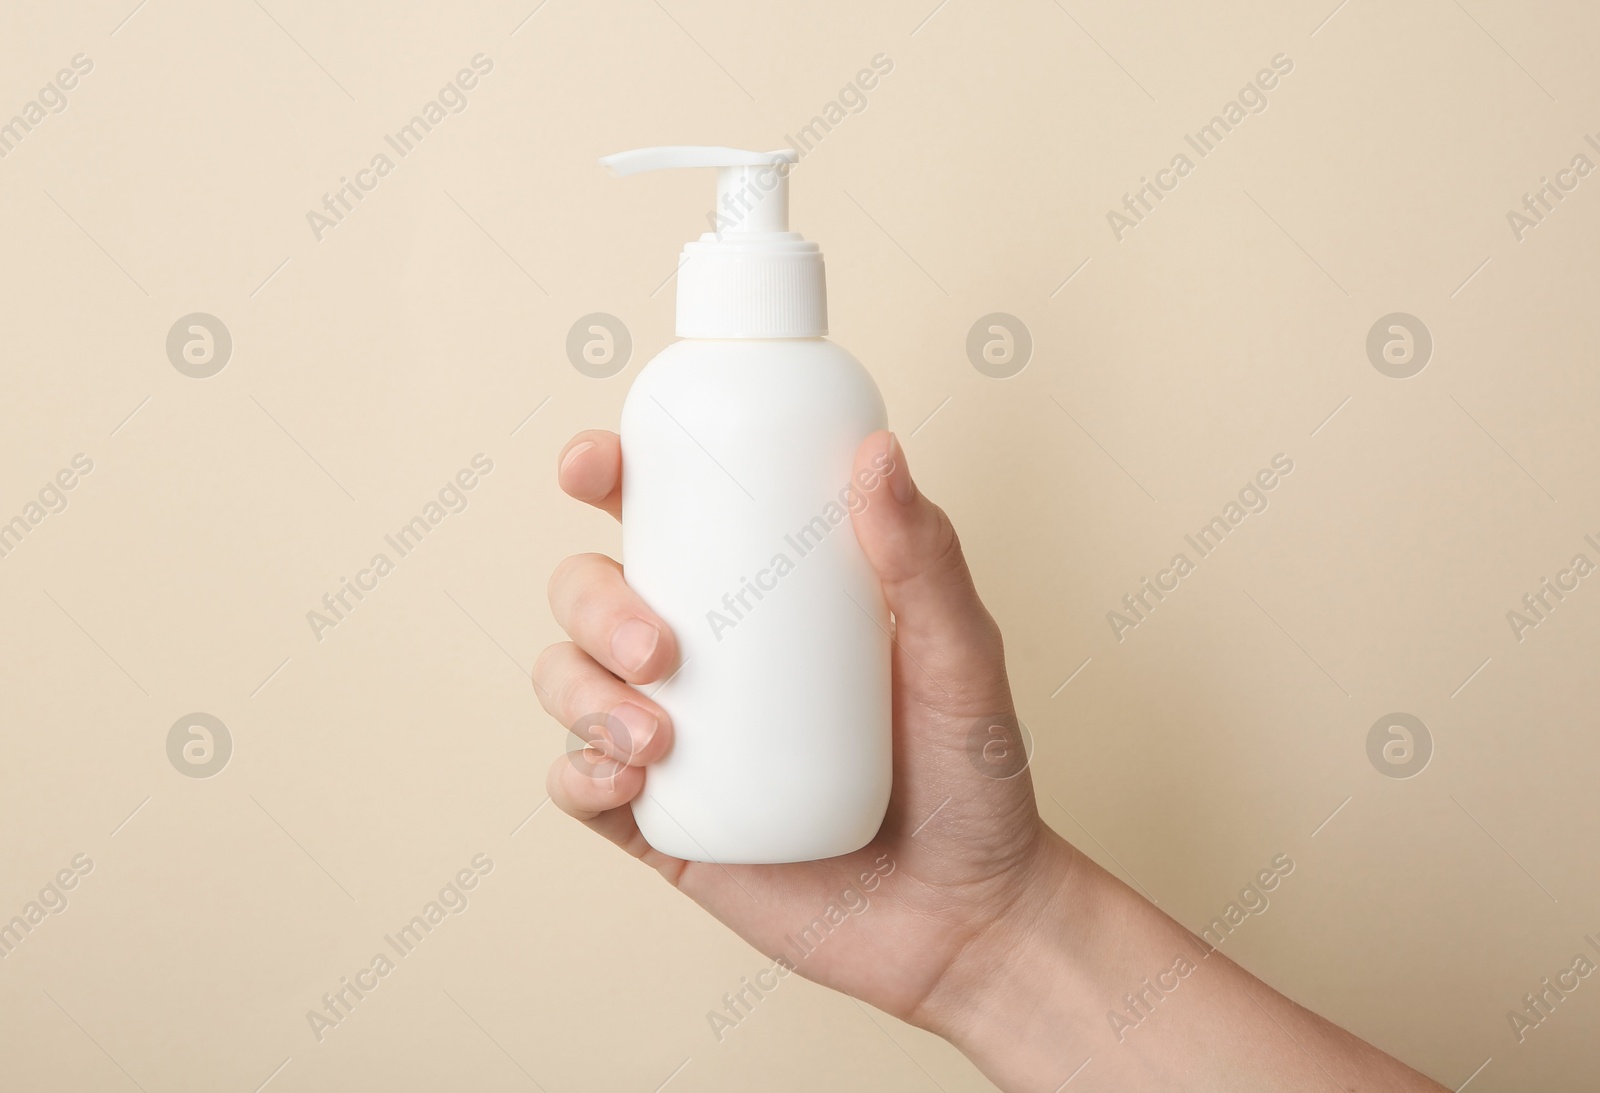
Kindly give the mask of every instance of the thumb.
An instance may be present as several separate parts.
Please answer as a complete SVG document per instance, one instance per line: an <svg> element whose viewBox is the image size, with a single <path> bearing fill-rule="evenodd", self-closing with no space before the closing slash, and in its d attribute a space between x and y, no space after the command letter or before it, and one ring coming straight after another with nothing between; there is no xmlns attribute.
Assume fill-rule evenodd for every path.
<svg viewBox="0 0 1600 1093"><path fill-rule="evenodd" d="M894 667L897 680L910 698L938 712L961 718L986 717L1011 708L1000 630L978 596L953 525L945 513L918 490L910 474L905 454L894 434L880 431L864 439L856 454L854 482L861 487L867 503L852 515L856 537L880 580L889 608L895 617Z"/></svg>

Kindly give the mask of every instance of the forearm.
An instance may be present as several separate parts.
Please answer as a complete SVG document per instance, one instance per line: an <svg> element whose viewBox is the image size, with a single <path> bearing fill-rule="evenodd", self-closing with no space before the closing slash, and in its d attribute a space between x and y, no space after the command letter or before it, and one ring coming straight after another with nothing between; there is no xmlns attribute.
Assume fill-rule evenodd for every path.
<svg viewBox="0 0 1600 1093"><path fill-rule="evenodd" d="M1198 1091L1310 1090L1439 1091L1442 1087L1272 990L1058 838L1047 835L1041 870L1048 878L1014 913L1014 928L975 943L952 970L930 1005L930 1022L1005 1090L1056 1092L1071 1078L1070 1090L1163 1090L1180 1087Z"/></svg>

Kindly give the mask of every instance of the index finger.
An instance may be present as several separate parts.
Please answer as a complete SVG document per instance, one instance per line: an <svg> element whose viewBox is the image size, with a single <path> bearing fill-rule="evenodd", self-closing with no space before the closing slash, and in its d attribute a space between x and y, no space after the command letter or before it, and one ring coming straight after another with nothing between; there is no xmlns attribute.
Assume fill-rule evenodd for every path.
<svg viewBox="0 0 1600 1093"><path fill-rule="evenodd" d="M622 461L619 434L606 430L585 430L575 435L562 450L558 458L558 481L564 492L576 499L601 509L620 520L621 506Z"/></svg>

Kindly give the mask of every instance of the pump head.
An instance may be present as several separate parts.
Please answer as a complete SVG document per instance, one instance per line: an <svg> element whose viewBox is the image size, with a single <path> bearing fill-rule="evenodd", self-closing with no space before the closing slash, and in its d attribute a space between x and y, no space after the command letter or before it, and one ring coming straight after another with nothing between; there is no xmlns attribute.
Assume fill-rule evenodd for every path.
<svg viewBox="0 0 1600 1093"><path fill-rule="evenodd" d="M718 167L716 207L713 214L718 231L788 232L788 169L799 159L794 151L754 152L722 147L686 146L667 146L632 150L604 157L599 161L618 177L669 168Z"/></svg>
<svg viewBox="0 0 1600 1093"><path fill-rule="evenodd" d="M599 162L619 177L680 166L718 168L716 205L711 218L714 230L685 245L679 264L677 299L677 334L683 337L734 338L813 337L827 333L825 275L820 249L788 228L788 174L798 155L790 150L759 152L712 146L665 146L631 150L604 157Z"/></svg>

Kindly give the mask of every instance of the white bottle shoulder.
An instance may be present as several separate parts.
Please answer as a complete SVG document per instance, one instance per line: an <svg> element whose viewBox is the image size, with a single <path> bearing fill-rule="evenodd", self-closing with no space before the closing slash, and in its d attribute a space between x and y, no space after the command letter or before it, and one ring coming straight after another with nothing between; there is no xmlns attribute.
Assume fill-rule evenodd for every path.
<svg viewBox="0 0 1600 1093"><path fill-rule="evenodd" d="M769 407L772 411L803 415L809 411L880 422L886 417L882 396L867 369L845 349L824 338L789 339L683 339L670 344L645 365L632 384L623 408L624 425L652 400L670 410L699 416L738 406L745 408Z"/></svg>

